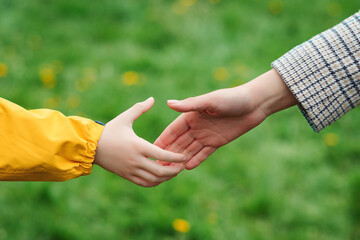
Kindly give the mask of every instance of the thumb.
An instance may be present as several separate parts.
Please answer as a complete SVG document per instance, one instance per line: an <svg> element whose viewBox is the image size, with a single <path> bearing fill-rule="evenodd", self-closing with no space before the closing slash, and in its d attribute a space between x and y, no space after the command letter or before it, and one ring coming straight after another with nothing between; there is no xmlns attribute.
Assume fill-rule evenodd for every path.
<svg viewBox="0 0 360 240"><path fill-rule="evenodd" d="M167 102L169 107L174 110L180 112L199 111L205 110L209 104L207 100L206 95L201 95L203 96L191 97L184 100L168 100Z"/></svg>
<svg viewBox="0 0 360 240"><path fill-rule="evenodd" d="M154 102L154 98L152 97L151 97L146 100L142 102L139 102L137 103L127 110L122 114L121 115L126 117L126 120L132 123L144 113L148 111L153 106Z"/></svg>

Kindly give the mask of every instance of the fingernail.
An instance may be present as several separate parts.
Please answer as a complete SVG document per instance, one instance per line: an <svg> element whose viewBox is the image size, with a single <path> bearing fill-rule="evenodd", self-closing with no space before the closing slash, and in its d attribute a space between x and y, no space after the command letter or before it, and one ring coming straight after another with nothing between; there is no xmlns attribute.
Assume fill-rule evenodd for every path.
<svg viewBox="0 0 360 240"><path fill-rule="evenodd" d="M149 98L145 100L145 102L150 101L152 98L153 100L153 97L149 97Z"/></svg>
<svg viewBox="0 0 360 240"><path fill-rule="evenodd" d="M167 103L170 104L177 104L181 102L178 100L167 100Z"/></svg>

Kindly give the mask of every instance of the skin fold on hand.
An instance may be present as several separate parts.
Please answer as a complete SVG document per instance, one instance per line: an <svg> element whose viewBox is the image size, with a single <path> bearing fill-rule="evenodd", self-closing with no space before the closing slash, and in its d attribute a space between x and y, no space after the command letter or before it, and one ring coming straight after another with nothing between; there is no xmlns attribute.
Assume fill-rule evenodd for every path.
<svg viewBox="0 0 360 240"><path fill-rule="evenodd" d="M98 142L94 163L109 171L114 173L138 185L145 187L153 187L176 176L180 172L184 169L184 164L180 164L169 166L164 166L158 162L151 160L150 158L157 159L166 162L180 163L185 161L185 157L181 154L164 150L156 146L137 136L132 129L133 122L144 113L148 111L153 106L154 102L154 98L150 98L143 102L138 103L106 124L102 134Z"/></svg>
<svg viewBox="0 0 360 240"><path fill-rule="evenodd" d="M294 97L275 70L271 70L244 85L227 89L222 89L199 96L186 99L181 101L173 100L168 100L168 106L174 110L182 113L179 117L172 122L163 132L155 142L154 144L169 151L185 154L187 160L186 165L186 169L192 169L196 167L220 147L232 141L257 126L262 122L270 115L276 112L294 105L297 103ZM178 165L165 162L160 162L164 165Z"/></svg>

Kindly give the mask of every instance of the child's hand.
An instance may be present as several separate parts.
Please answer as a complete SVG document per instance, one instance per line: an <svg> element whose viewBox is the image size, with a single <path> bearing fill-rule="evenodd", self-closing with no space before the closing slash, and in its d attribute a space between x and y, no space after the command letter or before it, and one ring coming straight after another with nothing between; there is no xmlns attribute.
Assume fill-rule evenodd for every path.
<svg viewBox="0 0 360 240"><path fill-rule="evenodd" d="M132 128L133 122L144 113L150 109L154 103L154 99L150 98L143 102L138 103L109 122L107 123L99 140L94 162L103 168L116 174L141 186L148 187L155 186L174 177L185 168L182 164L174 164L177 166L164 166L148 158L150 157L161 161L174 162L184 162L186 158L182 154L170 152L162 149L146 141L135 134Z"/></svg>

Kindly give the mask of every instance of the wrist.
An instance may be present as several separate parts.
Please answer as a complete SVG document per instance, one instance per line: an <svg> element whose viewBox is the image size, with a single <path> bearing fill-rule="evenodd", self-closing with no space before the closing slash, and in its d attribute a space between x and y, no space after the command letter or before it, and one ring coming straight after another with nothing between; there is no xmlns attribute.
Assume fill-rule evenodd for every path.
<svg viewBox="0 0 360 240"><path fill-rule="evenodd" d="M266 116L268 116L272 114L297 104L297 100L286 85L276 70L272 69L256 78L248 83L249 90L254 97L255 104L259 110L263 111Z"/></svg>

